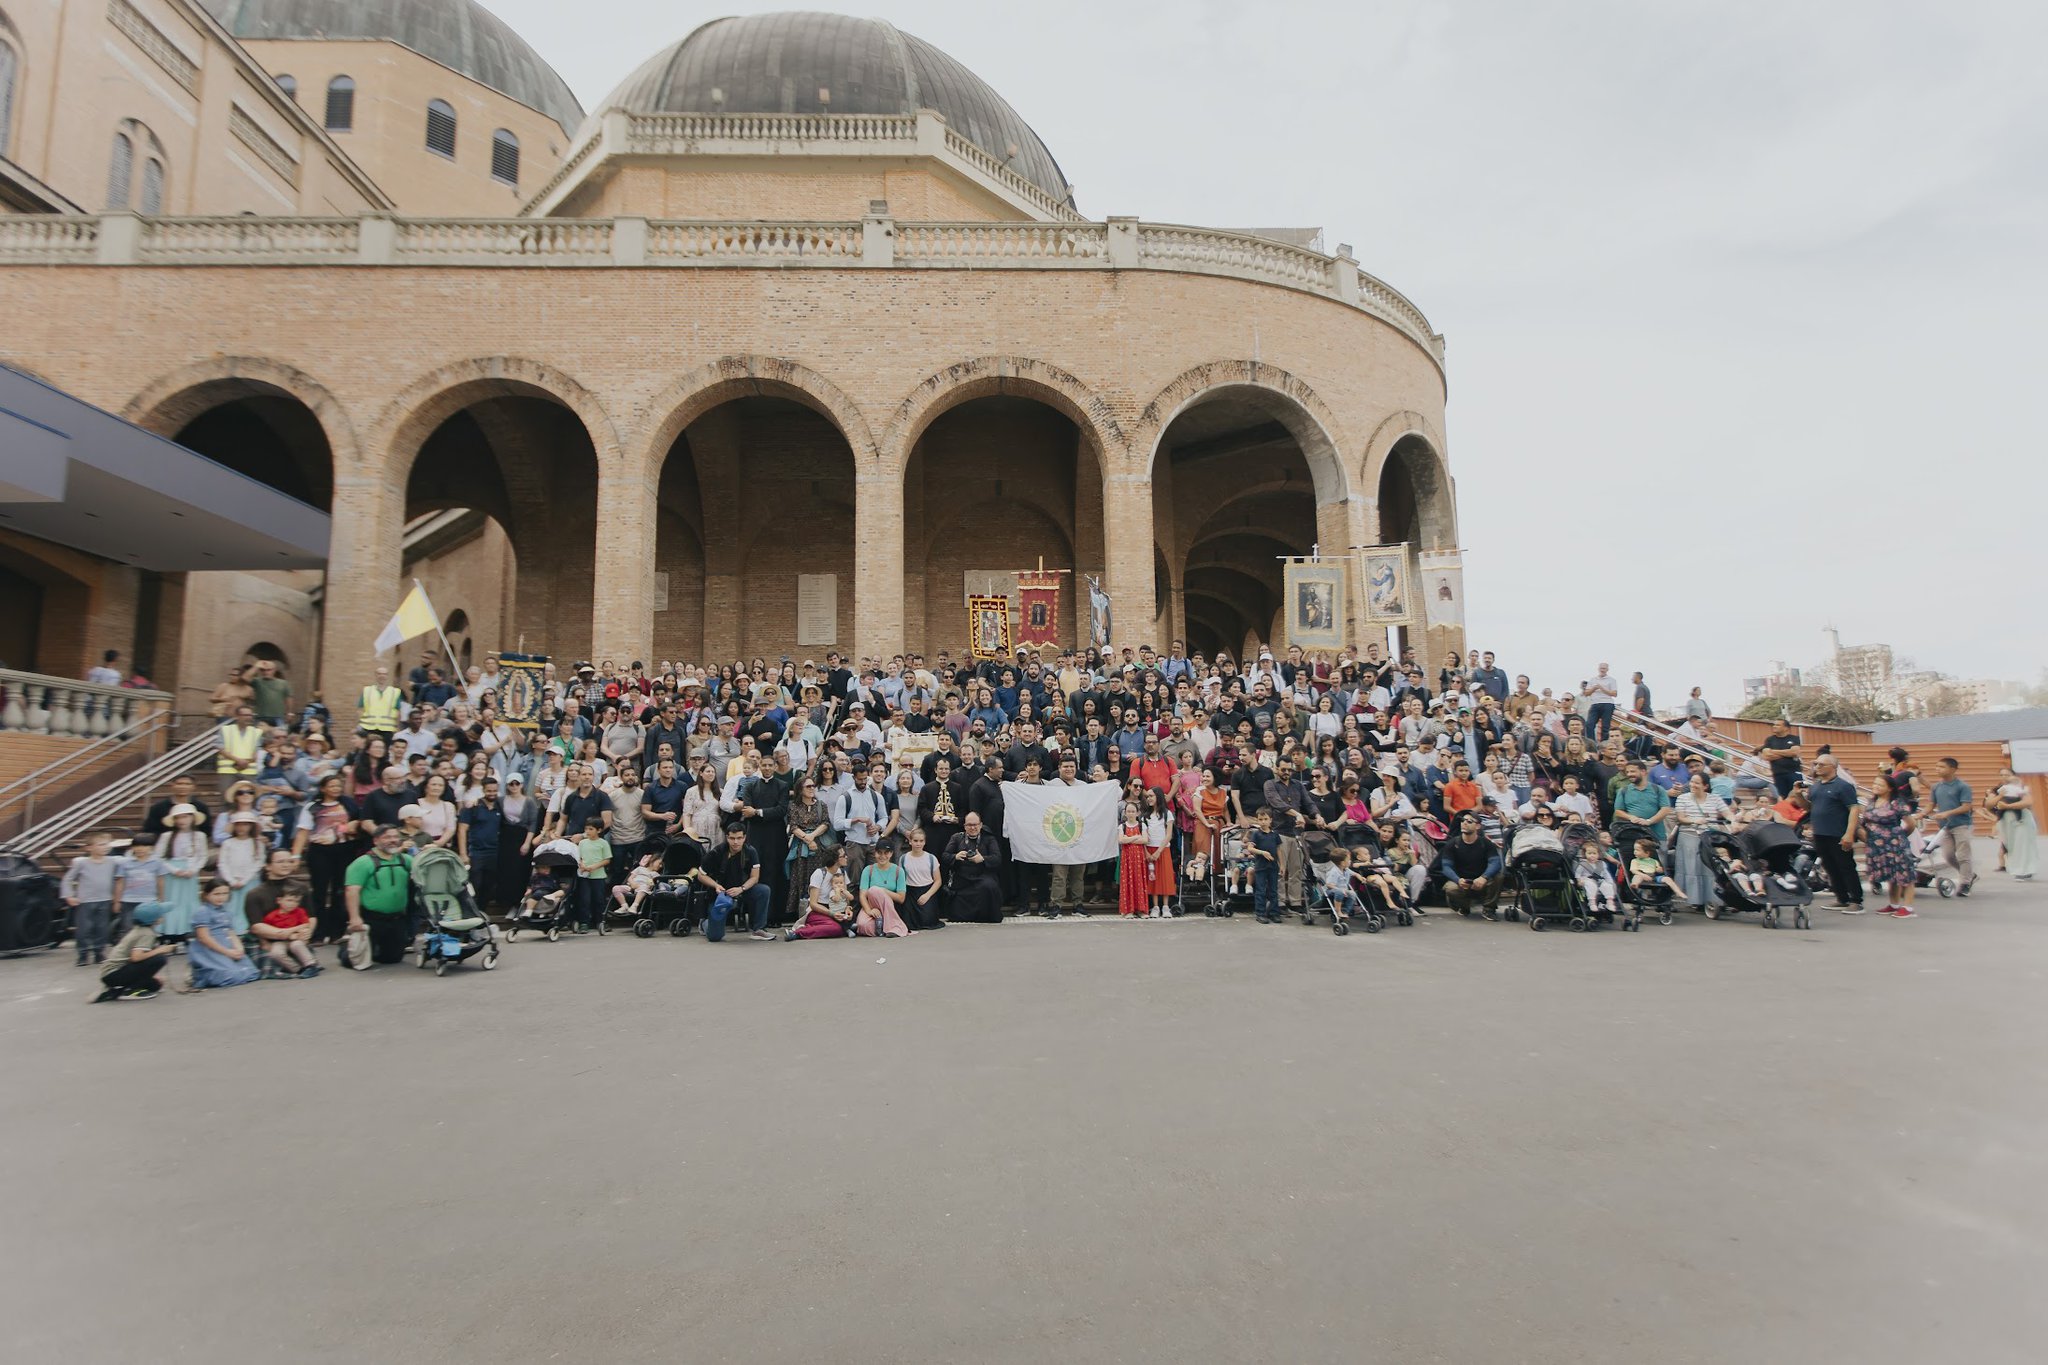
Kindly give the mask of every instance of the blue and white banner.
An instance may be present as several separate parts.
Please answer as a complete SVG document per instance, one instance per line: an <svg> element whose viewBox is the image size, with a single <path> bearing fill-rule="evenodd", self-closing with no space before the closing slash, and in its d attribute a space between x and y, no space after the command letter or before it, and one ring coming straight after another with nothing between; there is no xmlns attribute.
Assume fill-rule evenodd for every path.
<svg viewBox="0 0 2048 1365"><path fill-rule="evenodd" d="M1089 864L1117 857L1121 790L1115 782L1083 783L1070 787L1054 783L1003 782L1004 828L1014 860L1040 864Z"/></svg>

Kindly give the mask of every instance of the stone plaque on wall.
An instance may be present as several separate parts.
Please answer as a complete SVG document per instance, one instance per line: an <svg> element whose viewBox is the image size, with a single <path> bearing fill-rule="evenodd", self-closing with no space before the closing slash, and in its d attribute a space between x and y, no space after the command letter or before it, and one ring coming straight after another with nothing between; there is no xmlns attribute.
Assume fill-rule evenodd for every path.
<svg viewBox="0 0 2048 1365"><path fill-rule="evenodd" d="M830 645L838 642L837 612L837 574L804 574L798 576L797 611L797 644L802 645Z"/></svg>
<svg viewBox="0 0 2048 1365"><path fill-rule="evenodd" d="M964 574L964 598L970 603L974 597L1000 596L1011 599L1014 605L1017 591L1018 577L1017 571L967 570Z"/></svg>
<svg viewBox="0 0 2048 1365"><path fill-rule="evenodd" d="M654 576L652 611L664 612L670 609L669 595L670 585L670 575L664 571L655 571Z"/></svg>

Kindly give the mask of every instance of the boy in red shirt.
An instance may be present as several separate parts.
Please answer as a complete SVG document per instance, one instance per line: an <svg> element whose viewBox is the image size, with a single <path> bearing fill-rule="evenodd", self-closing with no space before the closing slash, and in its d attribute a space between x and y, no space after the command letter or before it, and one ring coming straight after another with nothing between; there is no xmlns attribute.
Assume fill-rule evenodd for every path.
<svg viewBox="0 0 2048 1365"><path fill-rule="evenodd" d="M1453 777L1444 787L1442 797L1447 820L1464 811L1477 810L1481 803L1482 793L1477 783L1472 780L1471 768L1468 761L1460 759L1453 766Z"/></svg>
<svg viewBox="0 0 2048 1365"><path fill-rule="evenodd" d="M288 880L276 886L276 907L251 925L251 932L263 943L268 959L265 965L265 976L271 978L291 976L307 979L320 974L321 969L310 943L314 927L310 916L301 903L301 891L296 883Z"/></svg>

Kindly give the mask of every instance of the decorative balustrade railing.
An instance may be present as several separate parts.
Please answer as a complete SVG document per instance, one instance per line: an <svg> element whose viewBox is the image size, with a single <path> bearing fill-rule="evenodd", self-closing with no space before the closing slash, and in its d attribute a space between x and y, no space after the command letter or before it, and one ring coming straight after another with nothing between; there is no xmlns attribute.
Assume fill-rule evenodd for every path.
<svg viewBox="0 0 2048 1365"><path fill-rule="evenodd" d="M169 694L85 682L11 670L0 670L0 733L17 732L63 738L93 740L123 731L137 718L168 706Z"/></svg>
<svg viewBox="0 0 2048 1365"><path fill-rule="evenodd" d="M1245 233L1117 219L1110 222L902 222L884 218L850 222L703 222L526 218L143 218L118 216L0 216L0 264L39 264L287 266L314 263L465 267L878 267L902 269L1131 269L1187 272L1250 280L1318 294L1354 306L1395 327L1441 362L1443 345L1423 314L1396 290L1357 269L1355 261ZM846 123L910 124L916 121L880 118ZM722 116L675 115L674 119L719 122Z"/></svg>

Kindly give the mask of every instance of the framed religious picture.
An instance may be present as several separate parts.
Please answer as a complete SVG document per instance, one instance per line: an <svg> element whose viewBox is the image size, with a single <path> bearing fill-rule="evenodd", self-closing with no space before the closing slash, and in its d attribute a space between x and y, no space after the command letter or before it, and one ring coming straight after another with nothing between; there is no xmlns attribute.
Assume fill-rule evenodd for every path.
<svg viewBox="0 0 2048 1365"><path fill-rule="evenodd" d="M1346 565L1341 562L1289 561L1284 568L1284 586L1287 609L1285 620L1287 644L1311 650L1336 650L1344 644L1344 605L1347 582Z"/></svg>
<svg viewBox="0 0 2048 1365"><path fill-rule="evenodd" d="M1458 550L1421 552L1417 558L1427 624L1431 628L1462 629L1464 624L1464 596L1462 580L1462 552Z"/></svg>
<svg viewBox="0 0 2048 1365"><path fill-rule="evenodd" d="M973 657L984 659L1006 658L1010 652L1010 621L1009 598L1005 596L974 596L969 599L968 609L970 646Z"/></svg>
<svg viewBox="0 0 2048 1365"><path fill-rule="evenodd" d="M1374 626L1403 626L1411 623L1413 616L1408 579L1408 560L1405 546L1370 547L1361 553L1359 561L1364 575L1367 624Z"/></svg>

